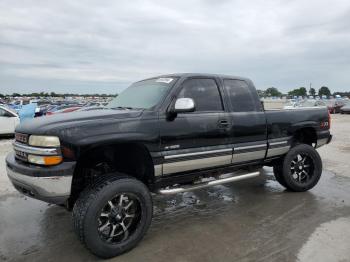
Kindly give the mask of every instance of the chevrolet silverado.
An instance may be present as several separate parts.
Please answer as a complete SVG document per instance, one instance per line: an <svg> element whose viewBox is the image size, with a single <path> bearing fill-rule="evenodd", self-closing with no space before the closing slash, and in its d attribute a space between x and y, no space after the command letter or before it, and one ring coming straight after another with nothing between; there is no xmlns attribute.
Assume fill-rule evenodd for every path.
<svg viewBox="0 0 350 262"><path fill-rule="evenodd" d="M105 258L116 256L133 248L142 239L150 225L153 211L152 194L172 194L260 176L259 169L265 166L272 166L277 181L289 191L301 192L313 188L319 180L322 172L322 162L316 148L329 143L332 137L330 133L330 118L326 107L289 110L265 110L250 79L234 76L203 74L173 74L151 78L134 83L108 104L105 109L56 115L38 118L25 122L17 127L13 146L15 151L6 157L8 176L17 190L28 196L47 202L66 206L72 213L74 228L81 242L95 255ZM215 179L202 179L206 177Z"/></svg>

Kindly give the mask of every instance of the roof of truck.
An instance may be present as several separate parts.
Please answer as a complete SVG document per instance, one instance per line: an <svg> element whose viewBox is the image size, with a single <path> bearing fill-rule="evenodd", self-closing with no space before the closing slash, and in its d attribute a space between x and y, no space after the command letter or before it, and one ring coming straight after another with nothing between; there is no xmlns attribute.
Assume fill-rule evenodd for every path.
<svg viewBox="0 0 350 262"><path fill-rule="evenodd" d="M227 78L231 78L241 80L249 80L250 82L250 79L248 78L237 76L221 74L217 74L201 73L174 73L172 74L166 74L158 76L159 77L196 77L212 77Z"/></svg>

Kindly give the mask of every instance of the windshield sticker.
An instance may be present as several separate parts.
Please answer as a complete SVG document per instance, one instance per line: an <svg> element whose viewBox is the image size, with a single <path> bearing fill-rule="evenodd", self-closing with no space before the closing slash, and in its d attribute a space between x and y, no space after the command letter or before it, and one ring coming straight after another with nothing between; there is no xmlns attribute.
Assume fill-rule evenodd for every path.
<svg viewBox="0 0 350 262"><path fill-rule="evenodd" d="M155 81L157 82L166 83L167 84L171 83L173 79L171 78L159 78Z"/></svg>

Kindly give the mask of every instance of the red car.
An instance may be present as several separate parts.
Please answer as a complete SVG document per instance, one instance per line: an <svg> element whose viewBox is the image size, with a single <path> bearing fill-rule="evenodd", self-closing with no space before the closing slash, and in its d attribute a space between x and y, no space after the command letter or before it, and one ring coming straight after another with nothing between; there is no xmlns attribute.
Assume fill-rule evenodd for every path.
<svg viewBox="0 0 350 262"><path fill-rule="evenodd" d="M59 110L53 112L49 112L51 113L46 115L54 115L60 113L67 113L75 111L79 109L81 109L81 107L70 107L68 108L67 108Z"/></svg>

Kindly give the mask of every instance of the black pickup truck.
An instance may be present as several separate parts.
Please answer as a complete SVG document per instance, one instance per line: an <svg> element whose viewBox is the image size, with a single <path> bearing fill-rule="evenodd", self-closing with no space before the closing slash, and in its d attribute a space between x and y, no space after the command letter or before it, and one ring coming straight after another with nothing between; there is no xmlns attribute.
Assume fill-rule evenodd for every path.
<svg viewBox="0 0 350 262"><path fill-rule="evenodd" d="M326 107L290 110L265 110L251 81L245 78L221 75L197 74L173 74L148 79L134 83L111 102L105 109L83 112L76 112L38 118L24 123L17 127L13 146L15 151L7 156L7 173L15 188L30 197L65 206L73 211L74 227L79 238L92 253L105 258L116 256L133 248L142 238L150 225L153 213L151 192L161 194L171 194L259 176L259 169L264 166L272 166L277 181L290 191L307 191L316 185L322 173L322 163L319 155L315 149L330 142L330 118ZM203 179L212 176L215 180Z"/></svg>

